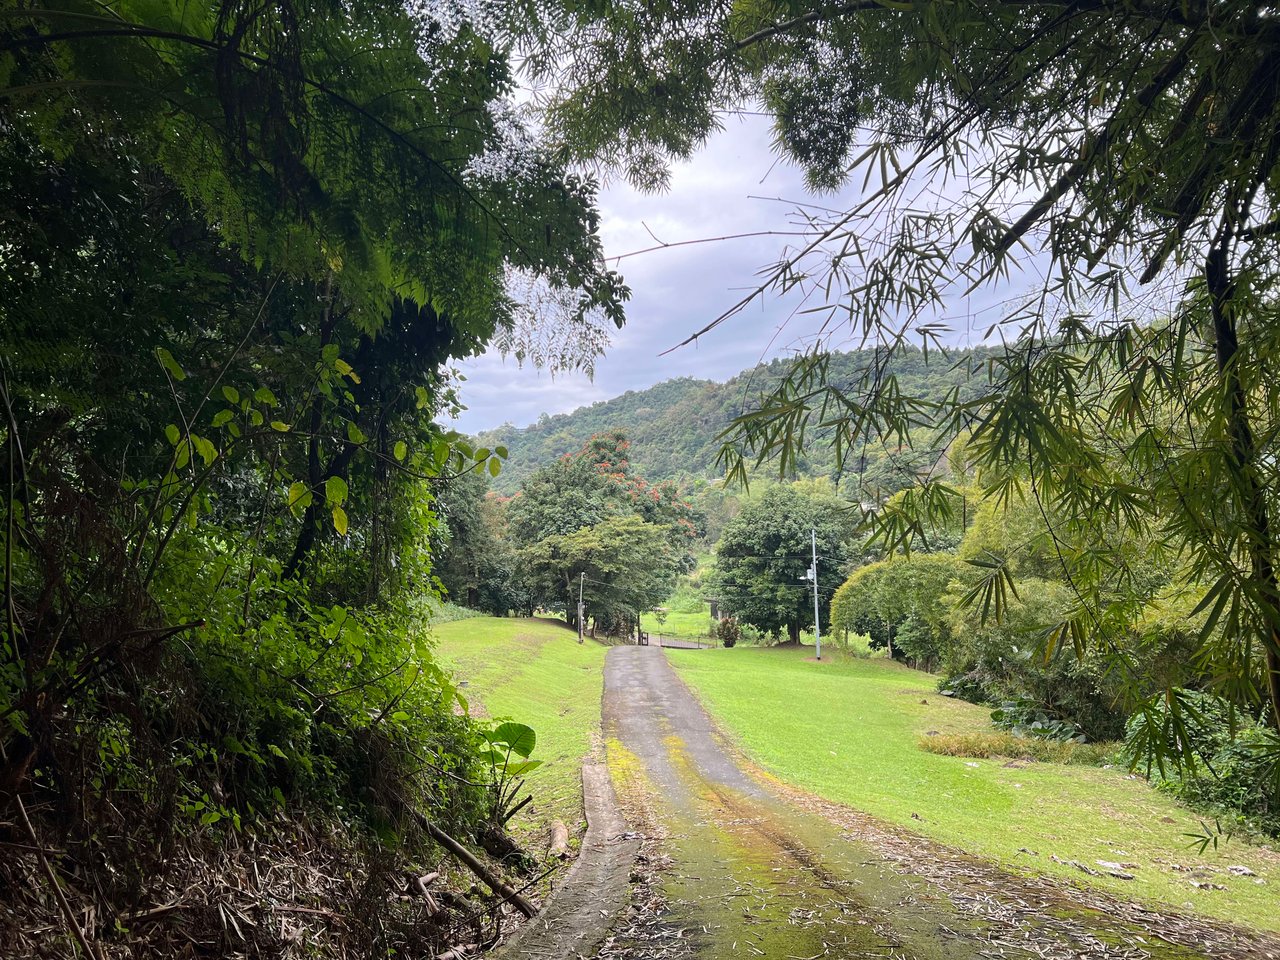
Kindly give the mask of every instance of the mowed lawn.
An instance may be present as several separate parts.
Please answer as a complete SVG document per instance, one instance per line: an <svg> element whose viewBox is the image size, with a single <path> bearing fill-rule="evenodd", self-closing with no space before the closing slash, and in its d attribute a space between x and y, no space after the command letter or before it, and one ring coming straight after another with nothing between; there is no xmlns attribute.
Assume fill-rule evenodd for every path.
<svg viewBox="0 0 1280 960"><path fill-rule="evenodd" d="M641 627L646 633L663 636L705 640L708 636L710 625L709 614L705 609L694 612L671 611L661 624L655 615L647 612L641 615Z"/></svg>
<svg viewBox="0 0 1280 960"><path fill-rule="evenodd" d="M581 767L583 758L598 747L605 647L590 640L580 645L574 632L559 624L533 619L504 619L483 617L433 625L437 656L466 686L461 689L473 716L515 720L533 727L538 737L533 757L545 762L526 779L534 800L512 820L510 827L537 852L536 843L552 820L563 820L573 836L583 829Z"/></svg>
<svg viewBox="0 0 1280 960"><path fill-rule="evenodd" d="M742 648L666 652L673 665L727 732L756 763L788 783L1018 870L1048 874L1101 887L1116 895L1280 931L1280 853L1234 840L1201 854L1185 835L1202 829L1196 815L1122 769L938 756L918 748L918 738L927 732L956 733L990 729L989 710L939 695L934 677L881 659L813 663L812 650ZM1102 870L1097 861L1135 865L1133 881L1089 876L1051 856ZM1237 876L1227 869L1234 864L1249 868L1257 877ZM1196 889L1194 881L1225 887Z"/></svg>

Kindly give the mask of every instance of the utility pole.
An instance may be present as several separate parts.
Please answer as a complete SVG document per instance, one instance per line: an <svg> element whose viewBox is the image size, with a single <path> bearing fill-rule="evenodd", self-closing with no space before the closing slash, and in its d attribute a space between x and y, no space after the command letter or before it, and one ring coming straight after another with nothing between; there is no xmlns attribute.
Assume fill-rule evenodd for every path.
<svg viewBox="0 0 1280 960"><path fill-rule="evenodd" d="M821 661L821 643L819 617L819 596L818 573L816 553L816 528L811 527L811 538L812 560L811 574L813 582L814 594L814 606L815 622L814 626L815 636L816 660Z"/></svg>
<svg viewBox="0 0 1280 960"><path fill-rule="evenodd" d="M584 617L583 590L585 579L585 572L581 572L580 577L579 594L577 608L577 617L578 641L581 645L584 641L584 626L583 621Z"/></svg>

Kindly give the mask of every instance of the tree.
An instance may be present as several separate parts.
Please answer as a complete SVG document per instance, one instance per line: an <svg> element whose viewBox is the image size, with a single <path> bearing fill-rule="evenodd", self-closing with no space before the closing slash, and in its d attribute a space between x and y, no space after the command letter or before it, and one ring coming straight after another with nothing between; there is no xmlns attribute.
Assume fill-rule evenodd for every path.
<svg viewBox="0 0 1280 960"><path fill-rule="evenodd" d="M727 523L717 548L713 582L722 610L730 611L735 618L775 635L785 628L789 642L798 643L802 630L813 628L813 595L811 582L804 579L811 566L812 531L816 531L820 604L825 610L841 579L849 528L844 511L829 489L814 485L771 485L758 496L744 503L738 515Z"/></svg>
<svg viewBox="0 0 1280 960"><path fill-rule="evenodd" d="M743 476L748 463L776 456L784 468L800 456L809 426L833 432L839 461L871 441L901 442L922 416L942 425L943 441L973 430L969 450L989 496L1002 503L1028 495L1051 509L1054 550L1079 602L1047 641L1116 652L1116 636L1158 597L1134 585L1126 538L1150 544L1157 565L1178 559L1209 613L1199 648L1228 701L1280 721L1280 549L1275 528L1277 395L1270 369L1280 331L1275 312L1280 226L1275 195L1280 144L1280 36L1268 9L1249 0L1189 5L1170 1L1024 4L968 0L960 2L735 5L555 8L562 43L579 52L547 112L567 152L598 155L643 185L661 185L669 158L688 155L717 127L717 110L760 102L774 117L779 149L804 166L815 188L865 181L865 191L847 209L802 211L810 233L767 271L759 286L688 337L700 337L770 290L804 290L828 337L860 336L892 355L912 336L936 346L948 293L998 284L1028 251L1046 282L1003 315L1009 347L980 380L979 397L931 406L905 393L882 366L854 384L833 382L821 343L758 407L739 418L724 454L732 473ZM939 480L875 521L888 548L907 546L925 522L955 508L950 491ZM1178 692L1170 688L1162 744L1177 752ZM537 64L552 76L564 47L549 42Z"/></svg>
<svg viewBox="0 0 1280 960"><path fill-rule="evenodd" d="M6 453L2 524L5 610L0 636L0 819L34 794L72 864L113 917L137 901L135 879L151 869L139 851L163 849L178 835L280 807L314 806L383 837L421 837L419 815L467 830L474 813L472 721L454 714L454 683L432 658L407 600L429 587L432 497L443 477L467 469L496 469L502 457L433 426L434 415L457 404L446 365L497 340L529 362L589 367L627 294L602 263L593 183L554 161L511 108L511 70L499 44L467 22L442 23L425 8L377 1L347 6L229 1L72 3L5 4L0 13L0 437Z"/></svg>
<svg viewBox="0 0 1280 960"><path fill-rule="evenodd" d="M699 533L696 515L672 483L650 484L635 473L628 456L630 444L620 431L594 436L580 450L532 473L509 508L511 538L518 545L536 601L566 611L570 623L576 623L577 592L582 573L598 581L590 590L583 588L588 614L599 621L623 626L668 595L677 574L693 568L690 546Z"/></svg>
<svg viewBox="0 0 1280 960"><path fill-rule="evenodd" d="M669 595L679 569L679 559L671 543L667 529L632 515L613 515L566 535L546 537L521 549L522 568L536 595L563 603L568 613L581 583L585 617L609 634L634 631L642 613ZM570 613L570 622L576 622L576 614Z"/></svg>
<svg viewBox="0 0 1280 960"><path fill-rule="evenodd" d="M948 624L951 606L947 601L948 588L967 579L966 568L950 553L914 553L909 557L897 556L859 568L835 591L831 604L832 631L847 629L869 635L872 647L888 647L894 654L930 670L950 652L951 634Z"/></svg>
<svg viewBox="0 0 1280 960"><path fill-rule="evenodd" d="M505 616L512 610L531 611L527 588L522 579L515 550L507 531L507 506L510 500L489 492L489 473L472 469L452 478L437 495L435 507L443 522L437 544L433 545L433 571L448 598L456 603L497 616Z"/></svg>

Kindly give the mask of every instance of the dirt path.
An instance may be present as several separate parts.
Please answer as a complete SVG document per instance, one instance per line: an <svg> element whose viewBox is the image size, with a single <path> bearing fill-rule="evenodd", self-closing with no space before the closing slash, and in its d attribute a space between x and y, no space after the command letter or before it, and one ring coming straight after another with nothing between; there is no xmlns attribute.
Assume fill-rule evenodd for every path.
<svg viewBox="0 0 1280 960"><path fill-rule="evenodd" d="M1280 942L1199 921L1075 897L1052 883L1026 880L817 801L806 803L803 796L749 775L657 647L618 647L609 651L605 675L604 720L610 760L631 820L651 835L640 853L640 868L652 867L650 882L634 886L632 908L599 955L610 959L765 957L778 960L1021 957L1144 960L1148 958L1236 957L1280 958Z"/></svg>

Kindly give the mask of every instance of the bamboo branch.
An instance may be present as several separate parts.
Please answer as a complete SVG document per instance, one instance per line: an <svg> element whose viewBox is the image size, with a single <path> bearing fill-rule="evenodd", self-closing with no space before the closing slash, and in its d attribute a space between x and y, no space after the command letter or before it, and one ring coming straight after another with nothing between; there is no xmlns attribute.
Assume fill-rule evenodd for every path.
<svg viewBox="0 0 1280 960"><path fill-rule="evenodd" d="M517 891L504 882L459 842L447 834L422 814L415 811L414 815L420 824L432 838L460 861L490 888L495 894L512 903L530 920L537 915L537 910Z"/></svg>

